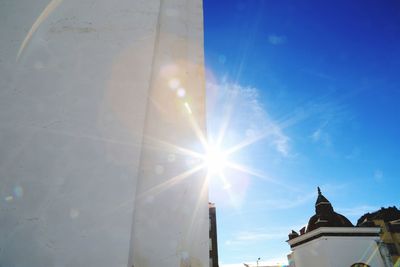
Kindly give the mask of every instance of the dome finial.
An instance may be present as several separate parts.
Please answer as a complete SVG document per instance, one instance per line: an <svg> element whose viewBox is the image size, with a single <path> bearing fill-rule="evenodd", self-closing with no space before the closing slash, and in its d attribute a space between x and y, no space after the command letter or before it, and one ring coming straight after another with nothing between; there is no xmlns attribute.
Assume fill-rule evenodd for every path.
<svg viewBox="0 0 400 267"><path fill-rule="evenodd" d="M322 194L319 186L317 187L318 193L318 195L321 195Z"/></svg>

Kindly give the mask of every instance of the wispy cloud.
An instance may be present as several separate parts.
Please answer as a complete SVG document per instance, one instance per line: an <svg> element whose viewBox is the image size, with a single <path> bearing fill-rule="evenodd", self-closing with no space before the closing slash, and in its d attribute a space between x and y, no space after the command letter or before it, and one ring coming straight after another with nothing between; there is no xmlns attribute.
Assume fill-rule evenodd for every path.
<svg viewBox="0 0 400 267"><path fill-rule="evenodd" d="M375 181L380 182L383 180L384 176L383 172L381 171L383 170L377 169L374 172L374 177Z"/></svg>
<svg viewBox="0 0 400 267"><path fill-rule="evenodd" d="M237 132L241 132L241 136L236 137L243 142L243 138L251 139L264 139L268 140L270 145L282 156L290 156L290 138L284 132L281 126L271 118L270 114L259 100L259 90L253 87L241 85L234 83L225 82L219 83L208 83L207 85L212 113L209 117L219 121L214 125L226 125L226 128L233 129ZM218 129L211 129L212 132L221 131ZM228 114L226 117L220 114Z"/></svg>
<svg viewBox="0 0 400 267"><path fill-rule="evenodd" d="M334 102L335 101L327 101L313 104L310 109L312 110L314 122L317 125L311 131L309 137L312 142L319 145L321 147L326 151L335 152L335 138L338 134L342 132L341 130L346 124L353 120L353 118L350 113L346 105Z"/></svg>
<svg viewBox="0 0 400 267"><path fill-rule="evenodd" d="M287 233L268 233L268 231L269 230L265 229L261 231L245 231L241 232L236 236L235 240L239 241L255 241L270 240L279 239L286 236Z"/></svg>
<svg viewBox="0 0 400 267"><path fill-rule="evenodd" d="M373 212L379 209L377 206L365 205L360 205L362 206L357 206L349 208L338 208L337 210L344 215L350 217L360 217L366 213L371 212Z"/></svg>
<svg viewBox="0 0 400 267"><path fill-rule="evenodd" d="M255 230L246 230L235 233L232 237L224 242L227 246L248 245L252 243L270 240L281 240L286 238L288 233L288 229L274 229L273 231L270 229L259 229Z"/></svg>
<svg viewBox="0 0 400 267"><path fill-rule="evenodd" d="M361 150L357 147L354 147L351 151L351 152L346 155L345 158L349 160L357 159L360 155L361 154Z"/></svg>
<svg viewBox="0 0 400 267"><path fill-rule="evenodd" d="M268 36L268 42L273 45L280 45L286 43L287 37L283 35L278 35L272 34Z"/></svg>
<svg viewBox="0 0 400 267"><path fill-rule="evenodd" d="M332 80L332 81L335 80L333 77L327 74L323 73L322 72L309 69L302 69L299 71L301 71L307 74L318 77L323 79Z"/></svg>
<svg viewBox="0 0 400 267"><path fill-rule="evenodd" d="M300 195L296 194L296 197L292 198L291 199L288 195L284 198L280 199L275 198L267 200L265 200L259 203L260 205L264 207L268 207L268 209L278 210L291 209L311 202L316 198L316 194L315 192L311 192L309 193Z"/></svg>
<svg viewBox="0 0 400 267"><path fill-rule="evenodd" d="M225 245L230 246L235 246L248 245L253 243L269 241L270 240L276 240L280 242L287 239L288 234L291 229L300 229L305 225L292 225L290 226L284 226L264 228L259 228L248 230L250 229L245 229L232 234L232 236L224 242Z"/></svg>
<svg viewBox="0 0 400 267"><path fill-rule="evenodd" d="M311 137L314 142L318 142L321 138L321 132L322 132L321 128L316 129L312 134Z"/></svg>
<svg viewBox="0 0 400 267"><path fill-rule="evenodd" d="M314 143L322 143L324 146L329 147L332 145L332 142L330 134L324 130L324 126L322 126L314 130L310 137Z"/></svg>
<svg viewBox="0 0 400 267"><path fill-rule="evenodd" d="M353 207L349 208L338 208L334 210L336 211L343 215L353 222L355 224L356 224L358 219L364 214L374 212L380 209L378 206L366 205L362 205Z"/></svg>

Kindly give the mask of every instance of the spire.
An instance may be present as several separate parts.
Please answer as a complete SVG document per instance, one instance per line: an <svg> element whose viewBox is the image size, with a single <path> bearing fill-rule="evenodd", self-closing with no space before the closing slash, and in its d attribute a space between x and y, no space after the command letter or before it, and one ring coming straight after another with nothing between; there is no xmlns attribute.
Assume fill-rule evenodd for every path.
<svg viewBox="0 0 400 267"><path fill-rule="evenodd" d="M322 195L320 187L318 185L317 189L318 193L317 202L316 200L316 205L324 203L325 204L330 204L329 200L326 199L325 196Z"/></svg>
<svg viewBox="0 0 400 267"><path fill-rule="evenodd" d="M309 232L317 228L322 227L349 227L353 226L351 222L346 218L342 215L335 212L330 202L322 193L320 187L317 187L318 196L315 205L315 215L312 216L309 221L306 232Z"/></svg>
<svg viewBox="0 0 400 267"><path fill-rule="evenodd" d="M317 187L318 195L315 205L316 210L316 214L319 214L329 212L333 212L333 208L331 204L327 198L323 195L322 195L320 187Z"/></svg>

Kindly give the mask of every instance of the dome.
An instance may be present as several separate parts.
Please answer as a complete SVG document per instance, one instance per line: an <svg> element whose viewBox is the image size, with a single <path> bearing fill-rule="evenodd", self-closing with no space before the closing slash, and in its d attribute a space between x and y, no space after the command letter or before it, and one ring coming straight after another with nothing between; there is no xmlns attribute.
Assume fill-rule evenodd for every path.
<svg viewBox="0 0 400 267"><path fill-rule="evenodd" d="M317 200L315 204L315 210L316 214L311 217L308 223L307 227L306 232L309 232L316 229L320 227L353 227L353 224L344 216L340 214L335 212L331 204L328 199L323 196L319 187L318 188L318 196Z"/></svg>

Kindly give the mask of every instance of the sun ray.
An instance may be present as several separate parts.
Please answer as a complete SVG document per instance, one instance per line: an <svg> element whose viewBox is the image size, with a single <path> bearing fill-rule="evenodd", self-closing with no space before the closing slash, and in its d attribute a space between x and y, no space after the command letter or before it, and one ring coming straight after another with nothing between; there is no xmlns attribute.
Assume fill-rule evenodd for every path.
<svg viewBox="0 0 400 267"><path fill-rule="evenodd" d="M185 101L184 105L189 114L192 114L192 111L187 101L186 103Z"/></svg>
<svg viewBox="0 0 400 267"><path fill-rule="evenodd" d="M183 180L193 174L203 169L205 164L201 164L188 170L169 179L161 183L156 185L140 194L138 197L141 198L145 197L149 195L156 195L172 186L177 183Z"/></svg>
<svg viewBox="0 0 400 267"><path fill-rule="evenodd" d="M200 193L200 197L198 197L194 211L194 214L197 214L203 203L202 200L204 199L208 199L208 189L209 179L208 175L206 175L201 188ZM190 237L193 229L193 225L195 224L195 218L197 218L198 217L194 215L191 220L191 222L188 231L188 235L186 236Z"/></svg>
<svg viewBox="0 0 400 267"><path fill-rule="evenodd" d="M184 105L188 110L189 115L188 117L192 128L196 135L196 136L201 143L204 149L206 149L208 144L207 139L205 134L200 128L194 116L193 115L191 108L190 110L190 106L187 101L186 103L185 101Z"/></svg>
<svg viewBox="0 0 400 267"><path fill-rule="evenodd" d="M217 145L221 145L222 143L223 138L225 137L225 133L229 125L230 121L230 114L228 115L226 115L226 117L222 122L217 138L216 143Z"/></svg>
<svg viewBox="0 0 400 267"><path fill-rule="evenodd" d="M191 156L195 158L203 158L204 156L203 154L199 153L187 148L176 145L173 144L163 140L158 139L148 136L145 137L145 138L159 144L168 151L172 151L185 155ZM160 149L160 147L156 147L159 149Z"/></svg>
<svg viewBox="0 0 400 267"><path fill-rule="evenodd" d="M226 150L221 149L221 144L229 124L230 119L233 111L233 105L228 110L220 130L216 144L211 141L201 129L192 111L188 102L182 102L187 111L187 117L191 127L196 137L203 147L204 152L197 152L190 149L173 144L164 140L161 140L148 136L144 138L150 140L149 144L155 144L153 149L160 149L193 157L202 161L200 164L181 173L156 185L142 193L139 198L151 195L158 194L185 179L196 172L203 170L207 171L201 191L202 195L209 191L207 189L208 182L211 177L219 177L223 184L224 189L226 189L229 196L229 200L234 204L236 202L230 188L230 184L224 173L224 169L228 168L257 177L269 182L291 190L292 189L276 180L271 178L266 175L248 167L237 163L230 162L227 157L232 154L268 136L271 133L268 129L260 134L242 141ZM199 203L197 203L196 210L200 208Z"/></svg>
<svg viewBox="0 0 400 267"><path fill-rule="evenodd" d="M270 134L270 133L266 131L254 137L249 139L245 139L245 140L241 142L226 150L225 153L228 155L232 154L237 151L254 143L262 139L263 139Z"/></svg>
<svg viewBox="0 0 400 267"><path fill-rule="evenodd" d="M235 201L234 196L232 192L230 182L229 184L228 180L223 172L222 171L219 175L220 178L224 185L224 189L226 189L229 199L231 203L235 203Z"/></svg>
<svg viewBox="0 0 400 267"><path fill-rule="evenodd" d="M227 164L227 166L231 168L251 175L257 177L275 184L283 187L289 190L293 191L293 188L290 187L284 184L279 182L275 179L269 177L255 170L251 169L248 167L241 165L237 163L233 163L228 161Z"/></svg>
<svg viewBox="0 0 400 267"><path fill-rule="evenodd" d="M372 252L366 260L365 263L368 264L369 264L376 254L378 253L379 249L379 244L378 244L373 248L372 249L373 251ZM365 253L366 256L369 253ZM363 260L365 260L363 259L361 260L359 261L361 262ZM363 257L365 257L364 255Z"/></svg>
<svg viewBox="0 0 400 267"><path fill-rule="evenodd" d="M224 185L224 189L229 189L231 185L230 184L227 179L223 171L220 171L219 174L219 176Z"/></svg>
<svg viewBox="0 0 400 267"><path fill-rule="evenodd" d="M234 103L236 98L236 94L233 94L228 101L227 110L225 113L217 138L216 144L217 146L221 146L223 138L225 137L225 133L230 123L231 117L233 110Z"/></svg>

